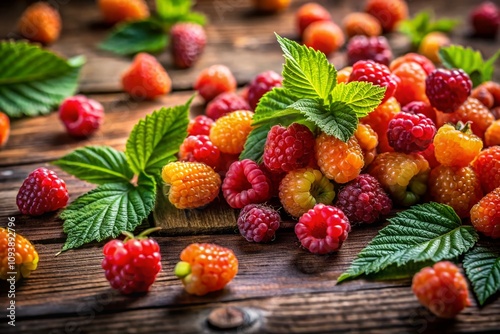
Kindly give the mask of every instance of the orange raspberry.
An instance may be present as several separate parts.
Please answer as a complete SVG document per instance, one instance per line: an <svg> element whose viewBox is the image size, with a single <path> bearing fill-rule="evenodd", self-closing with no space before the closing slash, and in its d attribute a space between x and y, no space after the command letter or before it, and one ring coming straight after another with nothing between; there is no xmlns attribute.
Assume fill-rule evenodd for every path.
<svg viewBox="0 0 500 334"><path fill-rule="evenodd" d="M493 107L495 107L500 106L500 83L489 81L483 83L479 86L482 86L486 88L492 95L494 100Z"/></svg>
<svg viewBox="0 0 500 334"><path fill-rule="evenodd" d="M305 30L311 23L319 21L331 21L331 16L327 9L320 5L314 2L310 2L303 5L297 10L296 15L296 19L298 31L301 37Z"/></svg>
<svg viewBox="0 0 500 334"><path fill-rule="evenodd" d="M405 62L396 67L392 70L392 74L396 75L400 80L396 89L394 96L402 106L414 101L421 101L430 104L425 91L425 82L427 75L426 71L424 70L422 66L415 62L409 61L410 62Z"/></svg>
<svg viewBox="0 0 500 334"><path fill-rule="evenodd" d="M369 37L374 36L379 36L382 32L382 28L379 22L375 17L371 15L366 13L355 12L349 14L344 18L343 23L344 29L348 37L350 38L356 35L364 35Z"/></svg>
<svg viewBox="0 0 500 334"><path fill-rule="evenodd" d="M353 69L351 66L347 66L337 72L337 83L346 83L346 85L349 81L349 79Z"/></svg>
<svg viewBox="0 0 500 334"><path fill-rule="evenodd" d="M143 19L149 17L150 15L149 9L146 2L143 0L99 0L98 3L100 10L105 21L110 24L114 24L119 22L128 21L133 21Z"/></svg>
<svg viewBox="0 0 500 334"><path fill-rule="evenodd" d="M439 53L439 49L452 43L449 38L445 33L439 32L431 32L423 38L419 47L418 52L429 59L435 63L440 63Z"/></svg>
<svg viewBox="0 0 500 334"><path fill-rule="evenodd" d="M242 152L247 138L252 129L251 125L252 121L253 112L240 110L229 113L217 119L210 131L210 139L214 145L218 147L222 153L237 154Z"/></svg>
<svg viewBox="0 0 500 334"><path fill-rule="evenodd" d="M500 120L496 120L488 127L485 133L485 144L487 147L490 146L500 145Z"/></svg>
<svg viewBox="0 0 500 334"><path fill-rule="evenodd" d="M386 101L387 102L381 104L373 111L366 116L361 119L361 122L370 126L377 134L379 143L377 149L378 153L387 152L392 152L393 148L389 144L387 134L388 126L389 122L393 119L396 114L401 111L401 107L397 100L393 96Z"/></svg>
<svg viewBox="0 0 500 334"><path fill-rule="evenodd" d="M10 234L8 230L5 228L0 227L0 279L5 280L10 278L9 272L16 272L16 281L22 277L28 277L32 271L36 269L39 261L39 257L37 252L31 242L19 234L14 232ZM10 267L9 263L12 259L9 253L9 248L15 248L14 261L15 261L14 268ZM8 240L12 238L15 240Z"/></svg>
<svg viewBox="0 0 500 334"><path fill-rule="evenodd" d="M376 149L378 145L378 136L376 132L367 124L359 123L356 131L354 135L357 139L358 143L362 150L365 164L364 167L367 167L374 159L376 155Z"/></svg>
<svg viewBox="0 0 500 334"><path fill-rule="evenodd" d="M363 151L354 136L349 139L348 142L344 142L334 136L330 136L322 132L316 139L315 152L317 163L321 171L328 179L333 180L338 183L346 183L357 177L360 173L364 165Z"/></svg>
<svg viewBox="0 0 500 334"><path fill-rule="evenodd" d="M29 6L23 13L18 24L19 31L23 37L33 42L39 42L43 44L50 44L56 41L59 37L61 30L62 23L61 22L61 18L58 11L45 2L38 2Z"/></svg>
<svg viewBox="0 0 500 334"><path fill-rule="evenodd" d="M476 230L491 238L500 238L500 210L498 209L500 206L500 186L482 198L471 210L470 215L472 224Z"/></svg>
<svg viewBox="0 0 500 334"><path fill-rule="evenodd" d="M472 163L472 166L480 180L484 193L488 193L500 186L500 146L493 146L482 150Z"/></svg>
<svg viewBox="0 0 500 334"><path fill-rule="evenodd" d="M440 127L447 123L452 123L454 124L460 121L464 123L471 122L471 129L474 134L482 139L483 138L488 127L495 121L494 117L484 105L476 99L469 97L457 110L451 113L445 113L438 111L436 113L436 123L437 127Z"/></svg>
<svg viewBox="0 0 500 334"><path fill-rule="evenodd" d="M335 196L334 186L319 170L311 168L302 168L290 172L281 180L279 188L279 195L280 201L286 212L295 217L299 217L319 203L327 204L331 204Z"/></svg>
<svg viewBox="0 0 500 334"><path fill-rule="evenodd" d="M381 25L384 31L389 32L395 30L399 22L400 22L408 17L408 8L407 3L403 0L367 0L365 7L365 11L370 14L377 18Z"/></svg>
<svg viewBox="0 0 500 334"><path fill-rule="evenodd" d="M168 74L155 57L146 53L140 53L135 56L132 64L122 76L122 85L125 91L133 97L137 99L153 99L159 96L169 93L171 89L171 80Z"/></svg>
<svg viewBox="0 0 500 334"><path fill-rule="evenodd" d="M470 96L478 100L484 105L488 108L493 108L494 104L495 101L493 96L486 87L482 84L477 87L473 89Z"/></svg>
<svg viewBox="0 0 500 334"><path fill-rule="evenodd" d="M446 318L451 318L455 316L466 307L471 305L469 298L468 290L466 281L464 277L460 272L457 266L450 262L446 261L436 263L433 267L425 267L414 276L412 284L412 290L422 305L426 307L433 313L439 317Z"/></svg>
<svg viewBox="0 0 500 334"><path fill-rule="evenodd" d="M395 59L391 62L389 67L391 71L392 71L401 65L408 62L413 62L419 64L423 68L427 75L431 74L435 70L435 66L432 61L424 56L417 53L407 53Z"/></svg>
<svg viewBox="0 0 500 334"><path fill-rule="evenodd" d="M221 184L221 177L212 168L202 163L194 162L182 162L178 161L167 164L162 171L162 179L169 186L168 195L169 200L177 209L192 209L202 207L213 201L217 196L219 192Z"/></svg>
<svg viewBox="0 0 500 334"><path fill-rule="evenodd" d="M253 1L255 8L261 11L268 12L276 12L281 11L289 7L291 0L253 0Z"/></svg>
<svg viewBox="0 0 500 334"><path fill-rule="evenodd" d="M419 202L421 198L427 191L427 183L430 170L428 162L421 155L413 153L407 154L396 152L387 152L378 155L369 167L367 172L376 178L381 184L384 189L390 194L392 199L397 203L404 206L410 206Z"/></svg>
<svg viewBox="0 0 500 334"><path fill-rule="evenodd" d="M4 146L7 142L10 134L10 120L8 116L4 113L0 111L0 148Z"/></svg>
<svg viewBox="0 0 500 334"><path fill-rule="evenodd" d="M345 42L344 34L338 25L330 21L318 21L310 24L305 30L303 36L303 41L305 45L314 49L320 51L324 53L328 56L339 49Z"/></svg>
<svg viewBox="0 0 500 334"><path fill-rule="evenodd" d="M442 165L449 166L466 167L479 153L483 146L481 139L479 138L470 131L468 124L464 126L461 122L455 127L449 124L443 125L437 132L433 141L435 148L435 154L436 158Z"/></svg>
<svg viewBox="0 0 500 334"><path fill-rule="evenodd" d="M459 217L464 218L469 216L470 210L483 196L480 182L474 171L471 167L453 167L440 165L432 170L429 179L429 192L433 201L451 206L455 211Z"/></svg>
<svg viewBox="0 0 500 334"><path fill-rule="evenodd" d="M210 292L221 290L235 277L238 271L238 261L232 250L215 244L201 243L195 243L188 246L181 252L180 257L181 261L174 267L175 275L181 279L186 291L191 294L202 296Z"/></svg>

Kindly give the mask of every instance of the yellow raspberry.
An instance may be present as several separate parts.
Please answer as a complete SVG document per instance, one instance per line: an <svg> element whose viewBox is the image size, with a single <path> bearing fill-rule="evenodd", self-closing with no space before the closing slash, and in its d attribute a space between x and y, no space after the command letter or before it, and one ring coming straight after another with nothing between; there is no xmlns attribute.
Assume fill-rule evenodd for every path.
<svg viewBox="0 0 500 334"><path fill-rule="evenodd" d="M450 166L465 167L479 154L483 146L482 140L471 132L468 125L457 125L457 128L449 124L444 124L437 132L433 141L435 149L435 156L438 162L446 166Z"/></svg>
<svg viewBox="0 0 500 334"><path fill-rule="evenodd" d="M381 104L373 111L366 116L361 119L361 123L369 125L377 134L379 143L377 150L379 153L386 152L392 152L393 148L389 145L387 136L388 126L389 122L393 119L396 114L401 111L401 107L398 101L393 97L391 97L385 102Z"/></svg>
<svg viewBox="0 0 500 334"><path fill-rule="evenodd" d="M338 183L346 183L357 177L360 173L364 165L363 151L354 136L349 139L346 143L333 136L330 136L322 132L316 139L315 152L318 166L324 175L329 179L333 180Z"/></svg>
<svg viewBox="0 0 500 334"><path fill-rule="evenodd" d="M210 131L209 137L213 144L219 148L221 152L231 154L238 154L242 152L247 138L252 129L251 125L252 121L253 112L240 110L230 113L216 120Z"/></svg>
<svg viewBox="0 0 500 334"><path fill-rule="evenodd" d="M347 66L337 72L337 83L346 83L346 85L349 81L349 79L353 69L351 66Z"/></svg>
<svg viewBox="0 0 500 334"><path fill-rule="evenodd" d="M440 63L439 52L438 54L440 48L449 45L451 42L447 35L441 32L431 32L424 37L419 47L418 52L426 57L435 63Z"/></svg>
<svg viewBox="0 0 500 334"><path fill-rule="evenodd" d="M37 252L31 242L19 234L13 232L9 234L9 231L5 228L0 228L0 279L5 280L10 277L9 272L13 272L16 273L16 281L22 277L28 277L30 273L36 269L39 261L39 257ZM15 263L13 269L8 262L12 261L12 255L8 253L14 248L14 259ZM9 240L10 238L14 238L14 240Z"/></svg>
<svg viewBox="0 0 500 334"><path fill-rule="evenodd" d="M162 170L162 177L165 183L169 185L168 197L170 202L178 209L192 209L201 207L207 205L216 198L219 192L221 184L221 177L212 168L202 163L194 162L179 162L168 163Z"/></svg>
<svg viewBox="0 0 500 334"><path fill-rule="evenodd" d="M359 123L356 131L354 135L356 138L363 152L364 161L365 163L364 167L366 167L373 161L377 154L376 149L378 145L378 136L376 132L367 124Z"/></svg>
<svg viewBox="0 0 500 334"><path fill-rule="evenodd" d="M487 147L492 146L500 145L500 120L496 120L498 121L493 122L487 129L485 133L485 143Z"/></svg>

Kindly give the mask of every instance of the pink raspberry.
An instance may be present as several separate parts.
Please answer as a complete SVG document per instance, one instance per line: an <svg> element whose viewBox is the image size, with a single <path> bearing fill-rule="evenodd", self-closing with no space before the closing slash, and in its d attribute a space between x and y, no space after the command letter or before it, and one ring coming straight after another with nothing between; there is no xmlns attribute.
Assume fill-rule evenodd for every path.
<svg viewBox="0 0 500 334"><path fill-rule="evenodd" d="M17 205L21 213L37 216L65 207L69 199L69 197L65 182L56 175L56 173L46 168L41 167L30 173L21 186L17 195Z"/></svg>
<svg viewBox="0 0 500 334"><path fill-rule="evenodd" d="M255 204L262 203L270 199L271 195L271 188L270 181L266 174L259 167L253 160L245 159L240 161L236 161L229 167L222 185L222 189L224 197L228 203L233 208L242 208L249 204Z"/></svg>
<svg viewBox="0 0 500 334"><path fill-rule="evenodd" d="M378 220L381 215L388 215L392 207L392 201L385 192L380 184L375 178L368 174L361 174L346 186L339 191L337 199L336 206L343 211L351 223L365 223L370 224Z"/></svg>
<svg viewBox="0 0 500 334"><path fill-rule="evenodd" d="M212 143L207 135L198 135L196 136L188 136L184 141L179 148L179 160L183 161L200 162L204 163L212 168L216 168L218 166L220 155L220 150Z"/></svg>
<svg viewBox="0 0 500 334"><path fill-rule="evenodd" d="M211 127L213 126L214 122L211 118L204 115L201 115L197 116L189 122L187 132L188 130L188 135L209 135Z"/></svg>
<svg viewBox="0 0 500 334"><path fill-rule="evenodd" d="M448 70L444 69L437 69L426 78L426 94L432 106L440 111L447 113L451 113L458 109L467 99L471 95L472 83L468 75L463 70L459 69Z"/></svg>
<svg viewBox="0 0 500 334"><path fill-rule="evenodd" d="M303 247L307 249L312 253L319 254L326 254L339 250L351 229L351 227L348 219L342 211L336 207L322 204L317 204L311 209L302 215L295 227L295 232Z"/></svg>
<svg viewBox="0 0 500 334"><path fill-rule="evenodd" d="M500 24L500 9L493 3L488 1L484 2L474 9L470 16L470 20L474 29L475 34L478 36L493 38L497 35Z"/></svg>
<svg viewBox="0 0 500 334"><path fill-rule="evenodd" d="M393 119L389 123L387 133L389 144L394 148L396 152L409 153L423 151L432 143L436 131L436 127L431 119L422 114L413 114L402 112L395 114Z"/></svg>
<svg viewBox="0 0 500 334"><path fill-rule="evenodd" d="M258 103L262 96L269 91L270 91L275 87L281 87L283 79L281 75L273 71L267 71L262 73L261 73L254 78L249 85L248 92L248 99L251 109L255 110Z"/></svg>
<svg viewBox="0 0 500 334"><path fill-rule="evenodd" d="M280 226L281 219L279 213L274 209L265 205L257 204L248 204L240 212L237 222L239 230L242 236L246 238L247 241L252 242L271 242L275 237L275 232Z"/></svg>
<svg viewBox="0 0 500 334"><path fill-rule="evenodd" d="M294 123L287 128L277 125L273 126L269 132L266 140L263 158L264 163L269 170L273 172L287 172L307 166L314 154L315 138L313 134L306 125Z"/></svg>
<svg viewBox="0 0 500 334"><path fill-rule="evenodd" d="M87 137L96 131L101 125L104 115L104 111L103 107L99 102L82 95L75 95L77 96L70 97L64 100L60 106L59 111L59 117L65 126L68 133L69 134L76 137Z"/></svg>
<svg viewBox="0 0 500 334"><path fill-rule="evenodd" d="M387 88L383 100L380 102L383 103L388 99L393 96L397 87L398 81L398 77L392 75L388 67L385 65L375 62L371 60L362 60L355 63L352 70L351 74L349 78L349 82L356 81L371 82L369 83Z"/></svg>
<svg viewBox="0 0 500 334"><path fill-rule="evenodd" d="M393 56L392 51L386 38L382 36L367 37L363 35L358 35L351 38L347 46L347 52L348 62L351 66L355 63L361 60L371 60L388 66Z"/></svg>
<svg viewBox="0 0 500 334"><path fill-rule="evenodd" d="M216 120L230 112L240 110L250 110L250 107L246 100L242 97L233 92L227 92L219 95L213 100L208 104L205 112L207 116L214 120Z"/></svg>

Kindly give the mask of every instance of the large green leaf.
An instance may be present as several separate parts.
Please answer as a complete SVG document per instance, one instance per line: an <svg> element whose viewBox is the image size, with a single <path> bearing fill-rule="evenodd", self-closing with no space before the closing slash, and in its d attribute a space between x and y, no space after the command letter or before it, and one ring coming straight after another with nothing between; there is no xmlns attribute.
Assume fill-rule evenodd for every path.
<svg viewBox="0 0 500 334"><path fill-rule="evenodd" d="M472 250L465 254L463 265L468 278L472 284L475 293L481 305L483 305L488 298L500 290L500 254L485 247L474 247Z"/></svg>
<svg viewBox="0 0 500 334"><path fill-rule="evenodd" d="M37 46L24 42L0 41L0 109L11 117L32 116L48 113L65 98L74 94L77 90L79 73L85 61L84 57L78 57L67 60Z"/></svg>
<svg viewBox="0 0 500 334"><path fill-rule="evenodd" d="M80 148L53 162L53 164L58 166L68 173L88 182L96 184L112 183L117 182L127 182L132 179L133 173L128 164L124 153L107 146L89 146Z"/></svg>
<svg viewBox="0 0 500 334"><path fill-rule="evenodd" d="M338 278L339 282L357 277L361 275L368 275L378 273L390 267L393 271L395 266L403 267L410 263L447 260L456 258L473 247L479 237L473 227L461 225L461 221L452 208L446 205L435 203L428 203L414 206L407 210L399 213L393 218L389 219L390 224L381 230L373 240L358 255L346 272Z"/></svg>
<svg viewBox="0 0 500 334"><path fill-rule="evenodd" d="M126 146L126 155L129 165L134 173L139 174L142 172L154 177L158 177L162 167L168 163L176 159L175 156L178 151L180 146L187 134L187 128L189 121L189 108L193 98L192 96L185 105L176 106L171 108L163 108L154 112L138 122L134 127L128 139Z"/></svg>
<svg viewBox="0 0 500 334"><path fill-rule="evenodd" d="M112 237L116 237L123 231L132 231L147 217L154 207L156 188L154 179L143 174L139 177L138 186L134 186L130 183L110 183L104 184L78 198L62 212L60 216L64 221L63 229L68 235L62 251L79 247L84 244L94 241L100 241Z"/></svg>
<svg viewBox="0 0 500 334"><path fill-rule="evenodd" d="M338 101L343 102L347 105L354 111L358 118L364 117L380 105L385 93L386 89L387 88L374 85L367 82L354 81L347 84L341 83L334 88L331 94L333 101Z"/></svg>

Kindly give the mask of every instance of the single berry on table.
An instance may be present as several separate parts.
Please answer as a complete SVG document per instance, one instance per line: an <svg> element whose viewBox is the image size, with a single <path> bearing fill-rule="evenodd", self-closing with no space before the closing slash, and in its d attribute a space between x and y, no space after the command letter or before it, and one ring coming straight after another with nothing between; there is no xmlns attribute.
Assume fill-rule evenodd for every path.
<svg viewBox="0 0 500 334"><path fill-rule="evenodd" d="M276 232L280 226L281 220L279 213L271 207L259 204L248 204L240 212L237 220L237 224L241 235L249 242L269 242L274 240Z"/></svg>
<svg viewBox="0 0 500 334"><path fill-rule="evenodd" d="M473 10L470 15L470 21L474 30L475 35L483 37L495 38L498 32L500 25L500 8L490 1L487 1L482 3Z"/></svg>
<svg viewBox="0 0 500 334"><path fill-rule="evenodd" d="M97 131L101 124L104 117L104 108L100 103L92 99L90 99L82 95L77 95L66 99L62 102L59 108L59 117L69 134L76 137L87 137Z"/></svg>
<svg viewBox="0 0 500 334"><path fill-rule="evenodd" d="M194 118L190 120L189 124L187 129L188 135L209 135L211 127L212 127L214 123L213 119L204 115L199 115Z"/></svg>
<svg viewBox="0 0 500 334"><path fill-rule="evenodd" d="M126 21L135 21L147 18L150 14L146 1L142 0L130 0L126 1L122 0L98 0L98 4L102 15L105 21L110 24L113 24Z"/></svg>
<svg viewBox="0 0 500 334"><path fill-rule="evenodd" d="M206 102L209 102L219 95L225 92L233 92L236 90L237 84L236 80L229 68L223 65L213 65L201 71L196 80L193 88L204 98Z"/></svg>
<svg viewBox="0 0 500 334"><path fill-rule="evenodd" d="M426 78L426 94L432 106L442 112L451 113L458 109L467 99L470 95L472 87L472 82L467 74L461 69L448 70L444 69L437 69Z"/></svg>
<svg viewBox="0 0 500 334"><path fill-rule="evenodd" d="M196 136L188 136L180 146L179 149L179 160L184 161L199 162L204 163L209 166L215 169L218 166L220 157L220 150L212 143L207 135L198 135Z"/></svg>
<svg viewBox="0 0 500 334"><path fill-rule="evenodd" d="M175 275L180 278L186 291L191 294L202 296L210 292L221 290L235 277L238 271L238 261L232 250L215 244L199 243L189 244L181 253L180 256L181 261L176 264L174 271Z"/></svg>
<svg viewBox="0 0 500 334"><path fill-rule="evenodd" d="M338 207L322 204L318 204L302 215L295 226L295 232L302 246L312 253L317 254L328 254L339 250L346 239L351 228L348 218L345 215Z"/></svg>
<svg viewBox="0 0 500 334"><path fill-rule="evenodd" d="M402 112L400 112L389 122L387 134L389 143L394 149L397 152L409 153L423 151L433 142L433 139L436 132L436 127L431 119L422 114L413 114Z"/></svg>
<svg viewBox="0 0 500 334"><path fill-rule="evenodd" d="M299 34L302 36L305 30L311 23L321 21L331 21L331 16L328 10L322 6L316 3L307 3L303 5L297 10L296 15L296 20Z"/></svg>
<svg viewBox="0 0 500 334"><path fill-rule="evenodd" d="M253 112L239 110L241 111L235 111L225 115L216 120L210 131L209 137L213 144L217 146L222 153L233 154L238 154L243 151L246 140L252 129L251 123L252 123Z"/></svg>
<svg viewBox="0 0 500 334"><path fill-rule="evenodd" d="M14 257L15 259L14 268L10 267L9 258L12 255L9 255L10 239L12 237L7 228L0 227L0 280L6 280L10 278L12 274L10 273L15 273L15 277L16 281L23 277L29 277L32 271L37 269L39 258L37 251L30 241L17 232L15 235L15 252Z"/></svg>
<svg viewBox="0 0 500 334"><path fill-rule="evenodd" d="M382 27L385 32L390 32L394 30L401 21L407 19L408 15L408 6L405 0L368 0L365 5L365 11L373 16L378 19Z"/></svg>
<svg viewBox="0 0 500 334"><path fill-rule="evenodd" d="M40 167L31 172L24 181L18 192L16 200L17 205L21 213L33 216L38 216L48 212L55 211L66 206L68 202L69 197L64 180L58 177L56 173L43 167Z"/></svg>
<svg viewBox="0 0 500 334"><path fill-rule="evenodd" d="M382 36L367 37L362 35L352 37L347 46L347 54L348 64L352 65L358 61L363 60L371 60L388 66L393 56L392 51L386 38Z"/></svg>
<svg viewBox="0 0 500 334"><path fill-rule="evenodd" d="M435 31L436 32L431 32L426 35L422 40L419 47L418 52L436 64L440 63L439 52L440 49L451 44L450 38L445 34L441 32Z"/></svg>
<svg viewBox="0 0 500 334"><path fill-rule="evenodd" d="M494 146L487 148L480 152L471 164L479 178L483 189L485 194L490 192L494 190L495 188L500 187L500 146Z"/></svg>
<svg viewBox="0 0 500 334"><path fill-rule="evenodd" d="M500 210L498 209L500 206L500 187L496 188L485 196L474 206L472 208L470 212L471 220L472 224L476 230L489 237L496 239L500 238Z"/></svg>
<svg viewBox="0 0 500 334"><path fill-rule="evenodd" d="M257 75L250 83L248 87L247 98L251 109L254 110L256 109L258 103L262 97L264 95L275 87L281 87L283 79L281 75L273 71L266 71Z"/></svg>
<svg viewBox="0 0 500 334"><path fill-rule="evenodd" d="M29 6L22 14L18 24L18 28L21 35L25 38L33 42L38 42L46 45L54 43L59 37L62 25L60 16L58 11L47 3L39 1Z"/></svg>
<svg viewBox="0 0 500 334"><path fill-rule="evenodd" d="M352 65L352 72L349 78L349 82L356 81L369 82L375 85L377 85L386 89L384 96L381 103L385 102L394 95L396 89L398 84L398 78L390 73L390 71L388 67L382 64L375 62L371 60L361 60Z"/></svg>
<svg viewBox="0 0 500 334"><path fill-rule="evenodd" d="M124 90L132 97L136 99L152 99L167 94L171 91L172 82L168 74L163 67L154 56L146 53L139 53L134 58L132 63L122 76L122 85Z"/></svg>
<svg viewBox="0 0 500 334"><path fill-rule="evenodd" d="M311 23L305 30L303 34L303 44L323 53L328 57L342 47L345 42L344 33L338 25L331 21L320 21Z"/></svg>
<svg viewBox="0 0 500 334"><path fill-rule="evenodd" d="M212 119L215 120L233 111L242 110L250 110L250 107L247 101L242 97L233 92L227 92L219 95L208 104L205 111L205 114Z"/></svg>
<svg viewBox="0 0 500 334"><path fill-rule="evenodd" d="M350 38L356 35L364 35L369 37L374 36L378 36L382 34L382 28L378 20L373 16L369 14L365 13L358 12L354 12L349 14L344 18L343 23L344 30L346 31L346 35Z"/></svg>
<svg viewBox="0 0 500 334"><path fill-rule="evenodd" d="M8 116L4 113L0 111L0 148L4 146L7 142L10 134L10 120Z"/></svg>
<svg viewBox="0 0 500 334"><path fill-rule="evenodd" d="M458 123L456 126L450 124L446 124L439 128L434 138L435 154L436 158L442 165L447 166L466 167L479 153L483 146L482 140L470 131L469 124Z"/></svg>
<svg viewBox="0 0 500 334"><path fill-rule="evenodd" d="M205 48L207 37L204 29L201 25L194 23L177 23L170 29L171 43L171 47L174 64L180 68L190 68L198 61Z"/></svg>

